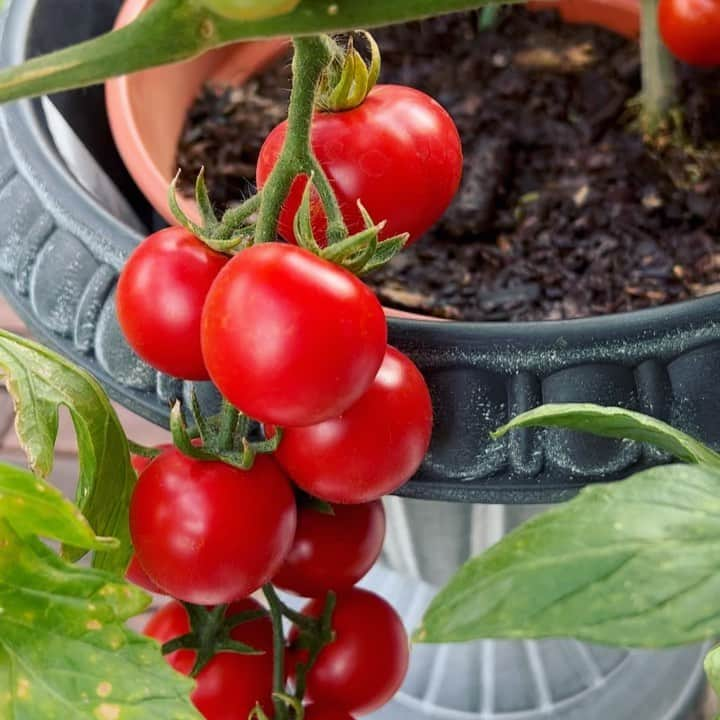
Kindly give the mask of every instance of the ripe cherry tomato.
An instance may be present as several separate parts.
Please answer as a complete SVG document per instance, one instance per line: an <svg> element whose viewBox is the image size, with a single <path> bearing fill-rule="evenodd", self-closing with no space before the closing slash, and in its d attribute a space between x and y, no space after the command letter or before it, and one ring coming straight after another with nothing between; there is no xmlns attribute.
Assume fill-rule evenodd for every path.
<svg viewBox="0 0 720 720"><path fill-rule="evenodd" d="M299 4L300 0L204 0L204 5L222 16L238 20L261 20L290 12Z"/></svg>
<svg viewBox="0 0 720 720"><path fill-rule="evenodd" d="M337 196L345 219L351 232L358 232L365 227L356 203L359 198L375 221L388 221L380 239L406 232L410 232L410 242L414 242L442 216L456 193L461 179L463 163L462 146L456 126L447 112L434 100L420 91L408 87L385 85L374 88L363 103L355 109L336 113L319 113L315 116L312 132L313 150L329 178ZM287 130L287 123L282 123L271 132L260 152L257 169L257 181L261 188L266 182L279 157ZM307 179L298 177L293 186L280 216L279 233L287 241L294 241L293 220L301 202ZM325 245L326 218L319 198L315 193L311 204L314 235Z"/></svg>
<svg viewBox="0 0 720 720"><path fill-rule="evenodd" d="M351 715L344 711L333 707L316 704L313 704L306 707L304 718L306 720L355 720Z"/></svg>
<svg viewBox="0 0 720 720"><path fill-rule="evenodd" d="M380 555L385 535L385 514L381 501L357 505L333 506L333 515L322 512L310 504L302 505L298 512L298 523L293 545L280 570L273 580L274 585L306 597L324 597L329 590L340 591L349 589L365 576Z"/></svg>
<svg viewBox="0 0 720 720"><path fill-rule="evenodd" d="M164 594L162 590L149 578L139 562L136 555L133 556L126 572L126 579L130 582L152 593L159 594Z"/></svg>
<svg viewBox="0 0 720 720"><path fill-rule="evenodd" d="M249 248L234 258L219 275L208 296L203 315L202 339L205 362L213 380L222 394L241 411L258 420L283 426L308 425L339 415L357 400L371 384L382 361L387 337L387 328L383 310L372 292L351 273L298 247L277 243L270 243Z"/></svg>
<svg viewBox="0 0 720 720"><path fill-rule="evenodd" d="M197 686L191 697L195 705L207 720L226 720L230 718L247 718L258 701L267 714L272 712L272 684L273 662L272 625L268 616L238 625L231 633L232 638L265 653L261 655L244 655L228 652L218 653L196 677ZM190 632L190 623L186 610L180 603L173 601L166 605L153 616L143 632L163 644ZM189 675L193 667L196 655L195 651L181 650L167 655L166 660L178 672ZM230 605L226 615L230 616L243 612L262 609L258 603L250 598Z"/></svg>
<svg viewBox="0 0 720 720"><path fill-rule="evenodd" d="M154 582L149 578L139 562L136 555L133 556L126 572L126 579L130 582L152 593L159 594L163 594L162 590L156 586ZM131 455L131 462L134 469L139 474L152 462L153 458L137 455ZM159 447L158 450L166 451L174 446L167 444Z"/></svg>
<svg viewBox="0 0 720 720"><path fill-rule="evenodd" d="M401 620L393 608L384 600L373 593L355 588L339 595L333 615L332 625L336 639L321 651L316 663L308 674L308 696L312 701L360 715L370 713L387 703L400 688L407 672L409 660L409 641ZM297 629L291 631L290 665L293 672L295 666L307 658L307 650L297 649ZM316 617L321 615L325 605L325 599L316 599L301 611L307 616Z"/></svg>
<svg viewBox="0 0 720 720"><path fill-rule="evenodd" d="M178 378L200 381L209 379L202 356L200 341L200 327L202 308L209 288L229 258L211 250L187 230L180 228L168 228L152 235L137 247L128 260L119 278L116 302L119 323L128 342L141 358L158 370Z"/></svg>
<svg viewBox="0 0 720 720"><path fill-rule="evenodd" d="M133 454L131 457L131 463L137 474L139 474L156 458L152 457L147 457ZM163 454L165 451L173 449L173 444L162 444L155 448ZM195 440L192 444L199 445L201 441Z"/></svg>
<svg viewBox="0 0 720 720"><path fill-rule="evenodd" d="M326 422L302 428L287 428L276 456L296 484L315 497L334 503L355 504L372 501L392 492L409 480L419 467L428 449L432 430L432 407L429 392L423 377L411 360L392 347L388 347L383 363L372 386L360 400L342 415Z"/></svg>
<svg viewBox="0 0 720 720"><path fill-rule="evenodd" d="M689 64L704 67L720 66L720 0L660 0L658 8L658 20L661 35L666 45L677 58Z"/></svg>
<svg viewBox="0 0 720 720"><path fill-rule="evenodd" d="M253 468L248 471L239 470L220 462L205 462L192 459L175 450L170 450L154 460L141 474L133 495L130 508L130 529L138 560L152 581L173 597L196 604L209 605L228 603L253 593L276 573L292 545L296 523L296 504L290 484L277 464L268 456L258 456Z"/></svg>

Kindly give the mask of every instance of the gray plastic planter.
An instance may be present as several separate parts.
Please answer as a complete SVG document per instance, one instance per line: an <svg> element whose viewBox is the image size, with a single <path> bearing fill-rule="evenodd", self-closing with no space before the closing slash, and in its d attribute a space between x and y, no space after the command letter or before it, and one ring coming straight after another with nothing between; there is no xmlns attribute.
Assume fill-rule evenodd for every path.
<svg viewBox="0 0 720 720"><path fill-rule="evenodd" d="M402 490L403 495L419 498L482 502L548 502L567 498L586 483L617 478L665 459L655 451L635 445L559 431L522 430L501 441L491 442L488 433L517 413L545 402L589 401L638 409L666 420L718 446L720 442L720 385L712 380L720 374L720 296L713 296L665 308L580 321L506 324L436 323L398 319L390 322L391 341L414 358L426 374L434 398L436 425L431 452L417 477ZM141 236L120 223L81 189L59 160L48 135L38 103L21 101L0 110L0 210L4 231L0 239L0 286L37 335L95 373L116 399L157 423L166 423L168 403L175 396L188 394L189 386L159 375L135 358L122 339L114 316L113 293L119 267ZM0 52L4 65L94 34L109 26L120 2L116 0L96 0L79 8L77 0L16 0L11 5ZM131 187L114 150L106 124L101 88L63 95L58 101L77 131L122 188ZM213 388L202 388L202 395L210 402Z"/></svg>

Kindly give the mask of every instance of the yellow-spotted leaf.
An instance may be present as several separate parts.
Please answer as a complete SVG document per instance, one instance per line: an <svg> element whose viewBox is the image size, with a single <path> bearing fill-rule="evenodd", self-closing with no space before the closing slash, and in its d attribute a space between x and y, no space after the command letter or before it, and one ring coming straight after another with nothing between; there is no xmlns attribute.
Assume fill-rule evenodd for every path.
<svg viewBox="0 0 720 720"><path fill-rule="evenodd" d="M173 671L164 659L156 643L127 629L125 622L148 606L150 598L140 590L105 572L68 565L35 538L20 538L5 520L0 521L0 716L6 720L202 720L189 700L193 682Z"/></svg>
<svg viewBox="0 0 720 720"><path fill-rule="evenodd" d="M48 538L80 548L99 550L107 550L116 548L119 542L112 538L97 537L82 513L55 488L26 470L10 465L0 463L0 518L6 519L16 532L23 536L36 535Z"/></svg>

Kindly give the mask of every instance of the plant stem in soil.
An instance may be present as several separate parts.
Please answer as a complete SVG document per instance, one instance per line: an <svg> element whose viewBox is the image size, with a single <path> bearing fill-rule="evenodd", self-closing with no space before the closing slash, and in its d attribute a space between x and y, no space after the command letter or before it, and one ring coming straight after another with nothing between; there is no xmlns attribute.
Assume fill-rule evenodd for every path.
<svg viewBox="0 0 720 720"><path fill-rule="evenodd" d="M653 134L663 126L671 109L676 102L676 79L673 59L660 37L658 24L658 0L641 0L641 39L642 85L642 126L644 131Z"/></svg>

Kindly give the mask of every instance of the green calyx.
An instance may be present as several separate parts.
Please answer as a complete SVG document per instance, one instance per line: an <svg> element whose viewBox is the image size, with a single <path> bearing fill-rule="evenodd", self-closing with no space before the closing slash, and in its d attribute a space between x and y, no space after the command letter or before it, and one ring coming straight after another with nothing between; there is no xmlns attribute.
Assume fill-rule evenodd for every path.
<svg viewBox="0 0 720 720"><path fill-rule="evenodd" d="M193 431L189 430L183 416L181 401L177 401L171 410L170 427L174 445L185 455L194 459L204 461L219 461L241 470L251 470L258 454L272 454L278 449L283 435L281 428L276 428L272 438L252 442L248 437L251 427L251 420L225 401L220 414L208 418L204 417L196 397L193 392L191 407L195 427ZM201 442L197 445L193 441L199 438Z"/></svg>
<svg viewBox="0 0 720 720"><path fill-rule="evenodd" d="M370 33L366 31L356 31L367 41L370 51L370 59L367 63L355 47L352 34L349 38L347 46L344 50L337 45L331 62L324 72L315 104L320 110L328 112L340 112L352 109L362 104L377 83L381 69L381 55L378 45Z"/></svg>
<svg viewBox="0 0 720 720"><path fill-rule="evenodd" d="M261 194L255 194L240 204L227 210L220 219L214 211L205 182L203 168L198 175L195 187L195 201L202 220L201 226L191 220L180 206L177 196L177 186L181 171L177 173L169 188L168 201L171 211L179 224L192 233L214 251L226 254L234 254L243 250L253 244L256 227L253 219L261 205Z"/></svg>
<svg viewBox="0 0 720 720"><path fill-rule="evenodd" d="M386 264L406 246L410 234L405 233L380 241L379 236L386 226L386 220L376 223L359 200L357 204L365 224L365 228L359 232L348 236L323 248L319 244L313 232L311 213L311 199L314 186L314 175L311 175L304 190L302 202L294 219L293 231L298 245L318 256L339 265L358 275L364 275Z"/></svg>
<svg viewBox="0 0 720 720"><path fill-rule="evenodd" d="M167 655L180 650L191 650L197 653L195 662L190 674L194 679L214 657L218 652L229 652L248 655L260 655L265 653L246 644L233 639L230 634L238 625L266 617L267 613L262 610L252 610L225 616L228 605L220 605L210 609L188 603L183 603L189 617L191 629L189 633L169 641L162 646L163 655Z"/></svg>

